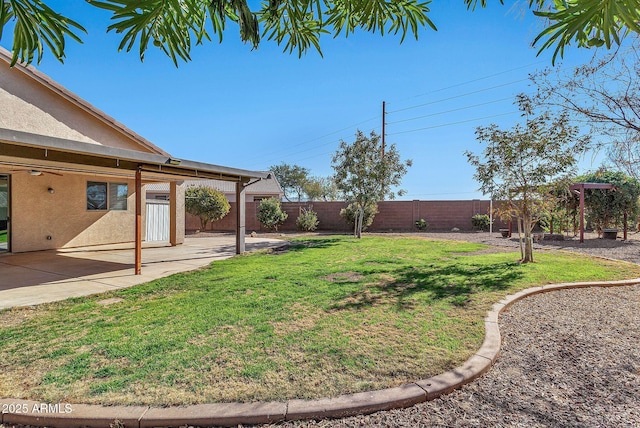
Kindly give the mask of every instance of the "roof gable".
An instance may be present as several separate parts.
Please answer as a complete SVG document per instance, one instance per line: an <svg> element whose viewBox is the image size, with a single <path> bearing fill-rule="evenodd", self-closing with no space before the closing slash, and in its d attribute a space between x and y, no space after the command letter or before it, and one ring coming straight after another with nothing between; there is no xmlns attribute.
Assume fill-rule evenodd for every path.
<svg viewBox="0 0 640 428"><path fill-rule="evenodd" d="M31 66L16 65L10 68L11 53L0 47L0 128L7 129L101 145L169 156L169 154L75 94L71 92Z"/></svg>

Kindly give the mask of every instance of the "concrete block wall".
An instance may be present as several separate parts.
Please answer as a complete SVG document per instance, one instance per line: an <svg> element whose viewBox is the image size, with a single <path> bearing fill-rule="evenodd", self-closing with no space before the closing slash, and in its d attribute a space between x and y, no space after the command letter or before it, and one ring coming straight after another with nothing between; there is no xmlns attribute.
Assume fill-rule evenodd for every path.
<svg viewBox="0 0 640 428"><path fill-rule="evenodd" d="M415 231L415 222L423 217L429 224L428 230L435 231L449 231L455 227L463 231L472 230L471 217L476 214L489 214L490 200L432 201L415 201L383 201L378 204L378 212L369 231L385 232L390 231ZM325 231L347 232L352 230L339 215L340 210L346 206L346 202L319 202L282 202L282 209L288 213L288 218L279 230L284 231L291 231L296 230L295 221L303 209L312 209L318 214L319 224L318 230ZM258 202L246 202L246 233L265 231L257 220L257 214ZM207 226L207 230L220 231L235 231L235 203L231 203L231 212L223 219ZM199 219L187 214L186 219L186 230L192 230L200 229ZM494 218L494 231L507 225ZM494 208L499 205L494 202Z"/></svg>

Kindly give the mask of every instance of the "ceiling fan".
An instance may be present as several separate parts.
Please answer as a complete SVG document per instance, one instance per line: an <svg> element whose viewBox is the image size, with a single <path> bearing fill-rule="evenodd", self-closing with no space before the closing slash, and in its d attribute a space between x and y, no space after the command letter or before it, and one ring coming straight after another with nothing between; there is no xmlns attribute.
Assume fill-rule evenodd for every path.
<svg viewBox="0 0 640 428"><path fill-rule="evenodd" d="M45 171L37 169L13 169L15 170L11 170L11 172L25 172L33 176L40 176L44 174L49 174L53 175L62 176L62 174L50 171Z"/></svg>

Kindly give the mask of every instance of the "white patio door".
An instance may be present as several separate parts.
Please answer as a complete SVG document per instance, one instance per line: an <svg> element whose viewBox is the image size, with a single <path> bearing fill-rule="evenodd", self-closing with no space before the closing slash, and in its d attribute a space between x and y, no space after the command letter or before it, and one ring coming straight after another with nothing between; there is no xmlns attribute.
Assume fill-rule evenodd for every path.
<svg viewBox="0 0 640 428"><path fill-rule="evenodd" d="M159 200L147 200L146 205L146 242L159 241L168 241L170 233L170 222L169 201Z"/></svg>

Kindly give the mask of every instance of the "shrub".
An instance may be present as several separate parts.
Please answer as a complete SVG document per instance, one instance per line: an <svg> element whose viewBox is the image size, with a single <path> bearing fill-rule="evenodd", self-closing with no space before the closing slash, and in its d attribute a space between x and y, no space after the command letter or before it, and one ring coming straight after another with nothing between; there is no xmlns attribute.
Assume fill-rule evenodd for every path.
<svg viewBox="0 0 640 428"><path fill-rule="evenodd" d="M345 208L341 209L340 215L353 229L355 226L356 216L359 215L359 209L357 203L351 203ZM377 204L375 203L370 203L365 206L364 213L362 228L363 232L365 230L372 224L376 214L378 213Z"/></svg>
<svg viewBox="0 0 640 428"><path fill-rule="evenodd" d="M205 230L208 223L220 220L228 214L230 210L230 205L226 197L221 191L203 186L189 187L185 193L185 208L187 212L195 216L199 217L201 225L201 230Z"/></svg>
<svg viewBox="0 0 640 428"><path fill-rule="evenodd" d="M422 231L426 230L429 226L429 223L423 219L421 217L421 219L416 221L415 224L416 228L421 231Z"/></svg>
<svg viewBox="0 0 640 428"><path fill-rule="evenodd" d="M279 226L288 218L288 214L282 211L280 201L276 198L269 198L261 201L258 207L257 219L265 228L277 231Z"/></svg>
<svg viewBox="0 0 640 428"><path fill-rule="evenodd" d="M311 209L305 209L303 208L301 213L296 220L296 225L299 230L304 231L311 232L316 230L319 223L316 212Z"/></svg>
<svg viewBox="0 0 640 428"><path fill-rule="evenodd" d="M489 230L490 224L490 217L486 214L477 214L472 217L472 226L476 229L480 230L485 231Z"/></svg>

